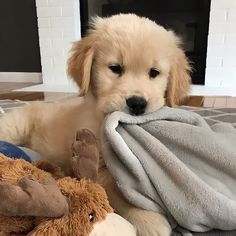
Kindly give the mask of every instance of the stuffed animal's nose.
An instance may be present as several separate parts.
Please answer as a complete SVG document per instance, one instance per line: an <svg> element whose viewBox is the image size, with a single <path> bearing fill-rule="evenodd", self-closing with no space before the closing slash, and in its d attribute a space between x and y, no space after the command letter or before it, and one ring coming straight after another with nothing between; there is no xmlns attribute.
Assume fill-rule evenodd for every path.
<svg viewBox="0 0 236 236"><path fill-rule="evenodd" d="M133 97L129 97L126 101L126 103L129 109L129 112L133 115L140 115L144 114L145 111L147 106L147 102L145 98L138 96L131 96Z"/></svg>

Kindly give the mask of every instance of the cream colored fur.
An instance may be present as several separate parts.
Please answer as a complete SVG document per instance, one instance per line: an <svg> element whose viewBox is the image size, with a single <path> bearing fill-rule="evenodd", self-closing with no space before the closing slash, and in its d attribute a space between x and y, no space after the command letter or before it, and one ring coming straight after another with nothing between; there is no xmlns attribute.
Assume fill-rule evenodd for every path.
<svg viewBox="0 0 236 236"><path fill-rule="evenodd" d="M187 60L179 45L179 39L170 31L145 18L141 18L132 14L114 16L109 18L96 18L93 23L93 28L85 38L74 44L71 56L68 62L68 73L80 87L83 98L78 98L64 103L50 104L36 102L29 106L14 111L2 117L0 121L0 138L16 144L28 146L42 154L45 158L63 166L65 170L69 172L68 157L72 155L71 150L71 145L77 129L85 127L91 129L99 139L105 115L116 110L128 111L126 104L126 99L134 95L144 97L148 103L146 113L151 112L163 106L165 102L170 106L174 106L183 100L188 93L190 80L189 73L190 68ZM136 226L139 236L170 236L170 227L165 217L160 214L136 208L125 201L117 189L102 160L99 172L99 181L106 189L112 206L123 216ZM122 75L115 74L108 67L113 64L121 64L124 70ZM149 78L149 70L154 67L161 73L154 79Z"/></svg>

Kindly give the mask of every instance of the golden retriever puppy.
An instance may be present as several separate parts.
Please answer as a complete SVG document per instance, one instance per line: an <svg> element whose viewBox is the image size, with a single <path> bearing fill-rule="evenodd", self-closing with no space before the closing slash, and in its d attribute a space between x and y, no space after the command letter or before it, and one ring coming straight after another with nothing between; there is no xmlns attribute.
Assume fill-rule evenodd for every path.
<svg viewBox="0 0 236 236"><path fill-rule="evenodd" d="M76 130L80 128L87 128L93 131L99 139L104 119L107 114L117 110L125 111L133 115L140 115L154 111L166 104L172 106L180 103L188 93L190 81L189 71L190 67L184 53L180 47L180 42L173 32L166 30L149 19L139 17L133 14L122 14L106 18L95 18L87 36L74 44L68 63L68 74L79 85L82 98L78 98L62 103L46 103L36 102L29 106L14 111L3 116L0 121L0 138L21 145L25 145L37 151L45 158L63 166L65 170L69 171L69 158L71 154L71 144L75 138ZM158 213L137 208L125 201L117 189L101 158L99 173L99 181L106 189L112 205L121 215L129 220L137 229L138 235L143 236L170 236L171 229L165 217Z"/></svg>

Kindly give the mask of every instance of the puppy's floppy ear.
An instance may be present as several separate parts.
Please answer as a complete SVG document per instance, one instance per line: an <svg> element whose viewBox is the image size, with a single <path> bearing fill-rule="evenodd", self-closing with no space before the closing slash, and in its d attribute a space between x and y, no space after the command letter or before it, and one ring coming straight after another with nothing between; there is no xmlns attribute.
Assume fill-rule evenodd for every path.
<svg viewBox="0 0 236 236"><path fill-rule="evenodd" d="M91 70L92 65L94 56L94 49L95 37L92 35L90 35L86 37L77 42L75 42L72 48L71 52L71 56L68 61L68 67L67 72L70 77L75 81L80 88L80 95L83 96L88 92L90 82Z"/></svg>
<svg viewBox="0 0 236 236"><path fill-rule="evenodd" d="M177 48L175 53L173 57L170 73L168 83L166 95L166 102L168 106L171 106L180 105L183 100L187 97L190 89L191 78L190 76L191 68L189 63L183 51L179 48Z"/></svg>

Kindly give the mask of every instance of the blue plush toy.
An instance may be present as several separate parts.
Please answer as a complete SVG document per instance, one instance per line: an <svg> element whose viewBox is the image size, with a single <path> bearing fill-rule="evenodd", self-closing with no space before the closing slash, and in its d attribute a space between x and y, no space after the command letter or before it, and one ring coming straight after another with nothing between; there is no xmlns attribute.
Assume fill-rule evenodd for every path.
<svg viewBox="0 0 236 236"><path fill-rule="evenodd" d="M9 143L5 141L0 141L0 153L1 153L8 157L18 159L23 159L29 162L30 162L41 159L40 155L32 150L24 147L19 147L10 143Z"/></svg>

